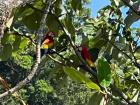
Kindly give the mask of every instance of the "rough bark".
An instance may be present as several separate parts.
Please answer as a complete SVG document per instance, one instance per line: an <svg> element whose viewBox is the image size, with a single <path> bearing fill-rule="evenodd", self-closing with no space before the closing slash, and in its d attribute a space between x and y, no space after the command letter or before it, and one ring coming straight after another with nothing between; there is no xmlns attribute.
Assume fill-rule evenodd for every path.
<svg viewBox="0 0 140 105"><path fill-rule="evenodd" d="M13 8L15 8L21 5L24 5L28 2L34 1L32 0L0 0L0 41L3 36L6 22L7 22L11 14Z"/></svg>

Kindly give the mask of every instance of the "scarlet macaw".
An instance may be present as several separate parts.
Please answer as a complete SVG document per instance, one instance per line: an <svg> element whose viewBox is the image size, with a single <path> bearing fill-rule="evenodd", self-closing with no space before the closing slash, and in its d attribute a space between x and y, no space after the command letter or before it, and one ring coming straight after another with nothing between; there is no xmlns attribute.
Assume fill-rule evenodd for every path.
<svg viewBox="0 0 140 105"><path fill-rule="evenodd" d="M41 57L45 54L47 54L49 49L52 48L53 44L54 46L54 36L55 34L54 33L50 31L50 32L47 33L43 39L41 43Z"/></svg>
<svg viewBox="0 0 140 105"><path fill-rule="evenodd" d="M95 64L94 63L98 57L99 49L97 48L88 49L87 47L83 46L82 46L78 48L80 52L82 57L93 70L96 71Z"/></svg>

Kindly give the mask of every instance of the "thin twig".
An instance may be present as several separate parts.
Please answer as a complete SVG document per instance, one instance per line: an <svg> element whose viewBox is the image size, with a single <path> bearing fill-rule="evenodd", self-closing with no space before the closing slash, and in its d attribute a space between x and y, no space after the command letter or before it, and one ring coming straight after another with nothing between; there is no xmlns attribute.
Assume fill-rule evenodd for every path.
<svg viewBox="0 0 140 105"><path fill-rule="evenodd" d="M50 55L48 55L48 57L57 63L61 65L66 66L66 64L54 58Z"/></svg>

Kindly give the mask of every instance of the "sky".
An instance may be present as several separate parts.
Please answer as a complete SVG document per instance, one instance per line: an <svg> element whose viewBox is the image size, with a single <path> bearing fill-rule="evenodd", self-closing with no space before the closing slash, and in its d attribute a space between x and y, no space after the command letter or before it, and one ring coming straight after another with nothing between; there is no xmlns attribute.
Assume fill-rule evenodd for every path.
<svg viewBox="0 0 140 105"><path fill-rule="evenodd" d="M88 4L88 6L91 10L91 15L92 17L96 17L98 10L109 4L110 4L110 0L91 0L91 2L92 3ZM136 28L138 28L139 27L140 29L140 20L138 21L134 23L133 23L131 27ZM123 8L121 9L124 17L126 16L126 12L128 11L128 8Z"/></svg>

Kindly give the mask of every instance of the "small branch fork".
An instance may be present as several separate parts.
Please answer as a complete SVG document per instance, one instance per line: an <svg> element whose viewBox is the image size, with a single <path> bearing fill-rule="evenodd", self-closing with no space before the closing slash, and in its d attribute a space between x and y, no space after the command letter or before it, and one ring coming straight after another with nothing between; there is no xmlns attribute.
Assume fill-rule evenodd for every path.
<svg viewBox="0 0 140 105"><path fill-rule="evenodd" d="M41 38L43 35L43 31L46 21L46 19L48 15L48 13L53 2L51 1L53 0L46 0L46 6L44 10L44 14L43 14L40 24L40 26L37 32L38 38L36 46L36 50L37 54L35 55L37 55L37 59L32 67L30 74L23 80L16 85L16 86L1 94L0 93L0 98L4 97L17 91L31 81L35 74L36 74L38 67L40 63L40 50Z"/></svg>

